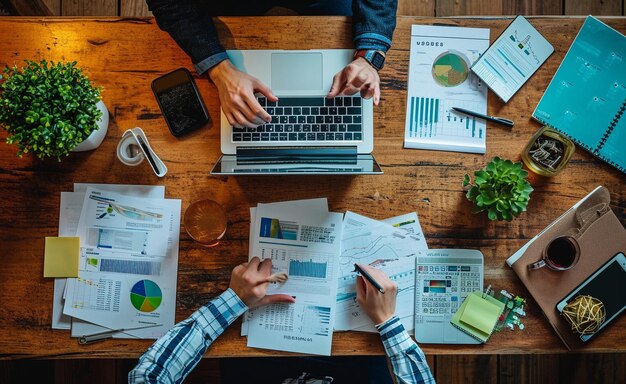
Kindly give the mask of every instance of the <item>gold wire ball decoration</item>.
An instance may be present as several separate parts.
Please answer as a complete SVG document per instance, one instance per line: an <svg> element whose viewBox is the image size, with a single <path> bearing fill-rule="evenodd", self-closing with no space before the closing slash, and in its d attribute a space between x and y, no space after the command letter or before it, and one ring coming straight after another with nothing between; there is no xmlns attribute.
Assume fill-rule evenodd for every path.
<svg viewBox="0 0 626 384"><path fill-rule="evenodd" d="M592 334L598 329L605 320L606 313L605 308L602 302L596 298L586 295L579 295L571 302L564 307L562 314L571 326L573 332L583 335Z"/></svg>

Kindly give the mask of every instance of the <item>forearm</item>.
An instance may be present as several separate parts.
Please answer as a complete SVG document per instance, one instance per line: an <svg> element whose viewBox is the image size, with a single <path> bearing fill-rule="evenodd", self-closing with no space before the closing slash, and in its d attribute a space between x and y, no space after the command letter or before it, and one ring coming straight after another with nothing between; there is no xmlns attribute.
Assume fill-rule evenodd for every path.
<svg viewBox="0 0 626 384"><path fill-rule="evenodd" d="M189 317L176 325L156 342L140 357L138 365L129 374L129 383L181 383L199 361L213 341L238 317L246 311L247 307L232 290L228 289Z"/></svg>
<svg viewBox="0 0 626 384"><path fill-rule="evenodd" d="M203 2L190 0L146 0L150 10L154 15L158 26L169 34L191 59L195 66L198 73L202 74L215 65L228 58L225 51L219 42L218 35L212 20L212 16Z"/></svg>
<svg viewBox="0 0 626 384"><path fill-rule="evenodd" d="M376 326L381 336L387 355L391 362L396 379L398 384L431 383L435 383L434 378L426 361L425 356L416 343L410 337L397 316L393 316L392 318L383 323Z"/></svg>
<svg viewBox="0 0 626 384"><path fill-rule="evenodd" d="M390 48L393 34L396 24L397 0L355 0L353 3L353 39L357 50L366 49L371 49L380 50L385 52Z"/></svg>

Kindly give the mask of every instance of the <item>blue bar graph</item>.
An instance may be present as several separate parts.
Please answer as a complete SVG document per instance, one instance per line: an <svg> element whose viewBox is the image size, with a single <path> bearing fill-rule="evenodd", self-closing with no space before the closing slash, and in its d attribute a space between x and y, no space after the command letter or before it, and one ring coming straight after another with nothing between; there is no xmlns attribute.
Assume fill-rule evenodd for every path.
<svg viewBox="0 0 626 384"><path fill-rule="evenodd" d="M325 262L318 263L311 260L307 261L290 260L289 267L289 275L296 276L310 277L319 278L326 278L327 263Z"/></svg>
<svg viewBox="0 0 626 384"><path fill-rule="evenodd" d="M440 100L435 98L411 97L410 106L410 117L409 132L412 137L418 137L433 136L439 122L439 114Z"/></svg>
<svg viewBox="0 0 626 384"><path fill-rule="evenodd" d="M415 103L415 98L413 97L411 98L410 121L412 122L414 121ZM412 131L413 133L413 125L411 122L410 127L410 136L413 136Z"/></svg>
<svg viewBox="0 0 626 384"><path fill-rule="evenodd" d="M429 103L428 105L429 100L428 99L424 99L424 118L423 123L424 127L428 128L428 123L427 125L428 119L428 111Z"/></svg>
<svg viewBox="0 0 626 384"><path fill-rule="evenodd" d="M430 136L432 136L433 125L434 121L434 103L435 105L434 99L431 98L430 101L430 107L429 122L430 132Z"/></svg>

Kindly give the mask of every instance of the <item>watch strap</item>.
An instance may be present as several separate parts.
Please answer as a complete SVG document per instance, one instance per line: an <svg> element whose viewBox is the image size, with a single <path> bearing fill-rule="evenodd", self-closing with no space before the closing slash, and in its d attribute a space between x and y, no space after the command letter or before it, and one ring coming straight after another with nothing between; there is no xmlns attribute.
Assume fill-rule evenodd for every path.
<svg viewBox="0 0 626 384"><path fill-rule="evenodd" d="M378 71L379 71L383 68L385 59L385 52L376 50L356 50L354 57L356 58L361 57L363 58Z"/></svg>

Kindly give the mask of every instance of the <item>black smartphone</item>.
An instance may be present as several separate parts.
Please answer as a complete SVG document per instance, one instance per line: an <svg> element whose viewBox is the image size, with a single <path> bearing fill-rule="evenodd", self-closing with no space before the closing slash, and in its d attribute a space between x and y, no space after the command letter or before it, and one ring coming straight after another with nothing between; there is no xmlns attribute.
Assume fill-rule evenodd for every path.
<svg viewBox="0 0 626 384"><path fill-rule="evenodd" d="M171 133L177 137L206 125L209 121L209 117L204 104L192 76L186 68L179 68L152 81L152 89L165 120Z"/></svg>
<svg viewBox="0 0 626 384"><path fill-rule="evenodd" d="M624 311L626 308L626 297L623 290L626 277L626 256L623 252L619 252L591 275L582 283L557 304L557 309L561 314L567 304L578 296L583 295L591 296L601 301L605 309L605 320L594 333L579 336L583 342L587 341Z"/></svg>

